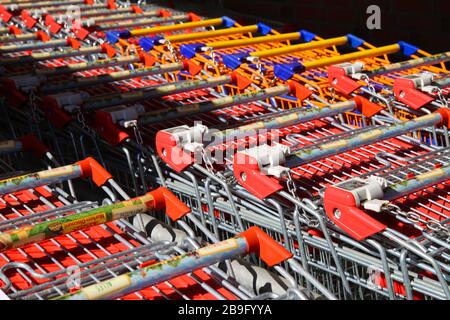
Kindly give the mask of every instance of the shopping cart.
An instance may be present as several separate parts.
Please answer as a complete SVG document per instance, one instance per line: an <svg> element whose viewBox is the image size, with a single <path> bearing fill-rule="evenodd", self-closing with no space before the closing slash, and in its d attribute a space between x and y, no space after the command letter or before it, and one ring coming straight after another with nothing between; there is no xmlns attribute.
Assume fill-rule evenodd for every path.
<svg viewBox="0 0 450 320"><path fill-rule="evenodd" d="M386 110L398 118L404 120L410 119L423 114L419 109L426 106L431 107L430 112L447 104L445 97L445 84L446 70L444 62L448 61L448 53L442 53L386 65L370 70L365 70L365 65L359 62L339 64L328 68L328 74L329 82L333 89L345 95L363 94L373 100L377 101L386 106ZM352 122L362 126L370 124L360 115L354 113L346 116L352 118ZM423 141L443 145L441 137L440 142L429 134L423 134ZM442 76L442 80L432 83L432 78ZM429 96L419 91L423 89L428 91ZM440 63L440 67L432 66Z"/></svg>
<svg viewBox="0 0 450 320"><path fill-rule="evenodd" d="M243 103L261 100L267 97L272 97L281 96L291 92L300 100L305 99L305 91L294 82L288 84L274 87L236 95L232 97L226 97L204 102L197 104L186 105L185 111L182 108L168 112L164 110L145 112L145 108L140 107L136 108L112 109L108 112L97 112L97 122L101 125L100 130L106 138L109 132L105 128L111 127L113 132L112 137L117 136L117 132L122 133L122 131L113 126L115 122L127 126L127 122L133 124L133 120L141 130L140 134L145 138L150 137L152 131L146 132L143 127L163 121L167 122L163 125L165 126L174 122L169 120L183 119L187 116L199 115L199 118L192 118L188 120L191 122L205 120L211 123L211 120L204 116L203 113L220 110L219 114L236 121L239 113L248 114L253 109L247 109L233 108L232 110L222 111L222 109L231 106L239 106ZM213 85L218 83L208 80L203 82L201 81L184 82L177 85L168 85L157 88L153 88L147 92L139 91L131 95L115 95L103 96L105 99L99 102L98 99L87 99L85 104L81 103L80 105L87 109L95 110L101 108L115 106L125 102L143 101L145 99L158 97L169 94L170 92L175 93L179 90L185 90L202 84L207 85ZM328 115L335 115L344 110L351 111L357 109L361 111L369 117L374 114L380 112L380 108L361 98L364 103L344 103L344 107L335 109L336 110ZM266 119L271 117L281 119L280 124L283 124L283 120L293 121L291 117L296 117L296 112L285 113L266 115ZM233 77L218 77L222 84L230 81ZM159 129L160 125L157 127L153 126L151 130ZM109 140L121 141L123 140L109 138ZM151 108L155 109L155 104L150 104ZM128 137L129 135L124 133L122 137ZM282 118L284 115L289 119ZM311 102L309 106L314 106ZM249 123L252 119L247 119ZM333 106L329 109L334 109Z"/></svg>
<svg viewBox="0 0 450 320"><path fill-rule="evenodd" d="M10 77L4 83L10 92L15 92L13 102L26 102L25 96L35 96L28 93L37 89L43 93L65 89L82 88L103 82L107 83L110 82L135 78L135 77L162 73L183 68L195 72L195 68L190 64L182 63L143 69L136 69L128 71L116 71L109 69L108 74L102 75L81 81L75 79L71 82L60 79L55 84L49 83L42 86L40 84L57 74L72 74L84 71L87 76L91 76L96 74L96 68L124 65L128 63L142 61L142 56L127 56L129 57L105 60L99 60L89 63L75 61L65 66L60 62L57 63L51 60L46 61L45 67L54 67L51 69L41 69L36 71L37 75L27 73L23 73ZM46 110L47 115L52 112L57 115L49 118L56 122L57 127L64 126L65 120L57 116L60 108L66 107L58 102L62 100L72 101L71 107L73 110L75 106L73 103L77 100L74 95L68 95L58 95L57 99L46 99L51 97L44 98L42 103ZM136 82L131 84L135 87L145 85L154 84L153 80L140 83ZM217 84L213 81L210 82L206 81L203 86L211 86ZM198 84L196 83L191 85L192 88L198 88ZM90 110L85 104L82 109ZM112 96L117 92L117 88L113 90ZM54 55L48 55L47 58L54 58ZM95 93L99 92L100 88L96 88ZM132 94L125 95L130 98ZM183 91L189 88L183 87ZM225 80L230 81L231 77ZM72 97L67 100L67 96ZM56 150L61 150L59 146ZM43 131L47 131L46 127ZM37 100L39 103L39 96Z"/></svg>
<svg viewBox="0 0 450 320"><path fill-rule="evenodd" d="M108 44L86 46L81 40L81 47L40 56L31 54L28 61L41 61L36 74L7 67L8 80L3 83L16 97L23 96L21 109L8 103L8 116L15 124L11 131L16 136L32 131L56 150L59 158L68 163L93 155L118 178L119 187L138 197L160 185L170 190L191 207L192 212L173 216L154 214L173 229L175 234L185 239L184 243L164 243L164 250L154 249L149 263L139 264L130 257L130 268L107 274L95 261L91 264L95 280L87 270L80 291L68 292L64 284L69 275L51 280L36 290L42 298L117 298L148 285L155 285L179 275L195 274L198 267L206 266L220 283L258 283L257 289L247 290L238 285L226 286L226 297L251 298L310 298L319 295L329 298L356 299L449 299L447 258L448 234L446 205L447 151L439 148L448 145L447 78L444 62L448 60L446 54L433 56L404 42L377 48L352 35L323 39L307 31L281 34L263 24L240 26L227 17L203 20L192 14L148 10L149 19L130 21L127 17L143 13L121 12L116 16L84 11L85 28L91 21L95 26L84 30L95 39L107 38ZM225 242L213 246L221 248L239 241L241 233L255 225L283 246L287 259L269 272L260 260L250 256L257 278L242 276L243 264L238 260L219 263L225 256L213 254L202 258L205 243ZM148 215L127 223L137 230L148 230ZM388 55L399 53L413 60L391 64ZM82 49L89 54L110 54L105 60L83 58ZM354 203L345 203L344 192L360 198ZM341 54L340 45L350 45L355 52ZM123 287L116 296L108 291L109 285ZM261 296L267 283L263 279L270 279L271 293ZM41 118L30 128L30 114ZM150 243L160 245L166 239L154 237ZM178 16L190 22L172 24ZM223 254L234 255L239 245ZM53 57L63 57L65 61L54 61ZM151 28L131 29L137 25ZM92 296L93 289L103 293ZM161 27L153 23L169 23Z"/></svg>
<svg viewBox="0 0 450 320"><path fill-rule="evenodd" d="M214 265L215 263L238 256L254 252L259 252L263 260L271 266L279 263L289 258L291 254L287 252L257 228L252 228L243 233L239 236L214 244L210 246L200 247L191 238L192 246L197 249L192 252L185 253L181 250L175 248L171 258L169 254L160 255L167 258L158 262L145 266L138 270L124 274L118 277L88 286L80 290L61 297L60 299L79 300L86 300L116 298L123 297L130 293L168 280L194 271L203 267Z"/></svg>
<svg viewBox="0 0 450 320"><path fill-rule="evenodd" d="M300 112L285 113L280 113L279 124L276 118L267 117L254 125L243 125L217 132L212 131L209 137L205 130L209 129L199 126L191 128L186 126L176 128L172 130L164 130L159 133L161 143L157 148L162 158L179 172L188 168L195 168L185 171L190 175L180 177L173 173L167 173L166 185L173 184L175 189L193 202L204 208L204 196L200 196L201 192L209 193L213 183L217 183L219 190L223 188L221 197L227 197L229 202L236 201L234 205L228 204L232 208L225 210L209 200L209 209L205 209L209 214L205 214L205 219L223 231L231 232L244 227L243 220L249 218L241 216L241 209L237 211L236 206L246 203L247 209L253 211L258 210L259 215L247 214L254 219L250 224L255 224L269 228L273 231L274 227L269 224L278 221L288 212L294 212L300 220L308 226L320 226L320 232L325 235L329 233L329 227L325 227L325 222L319 214L320 210L315 204L306 205L301 201L294 198L290 192L300 193L307 198L314 199L323 187L323 185L339 179L343 181L354 174L358 175L362 172L355 169L355 161L359 158L361 168L371 171L373 155L383 151L398 154L397 148L406 148L404 152L410 148L413 155L425 153L428 147L405 137L395 143L391 141L387 144L377 144L372 151L366 150L352 154L346 153L334 159L329 158L330 154L337 154L338 147L342 146L346 135L358 142L362 142L364 137L370 139L377 138L375 134L380 129L376 128L361 129L360 133L351 131L348 126L335 124L330 127L323 120L317 121L316 115L324 112L323 116L334 115L341 108L354 108L358 105L358 101L353 102L341 103L331 106L331 110L316 108L318 109ZM284 159L284 155L277 152L284 149L277 144L270 147L263 145L259 148L259 152L244 152L245 157L257 156L257 161L243 161L244 165L237 163L236 150L245 149L249 146L258 144L258 129L275 129L283 126L283 130L273 130L264 136L259 137L260 141L271 141L287 135L287 143L281 138L281 144L292 145L302 153L301 161L307 165L301 167L300 171L291 171L287 181L287 189L291 192L281 191L283 197L294 203L281 210L285 204L279 204L279 211L273 208L277 202L271 201L272 208L267 208L268 204L257 201L255 196L265 197L265 191L269 194L280 186L273 179L265 175L275 175L282 169L277 161ZM359 286L367 286L367 279L349 280L344 268L337 263L341 258L334 247L329 234L326 238L329 253L336 264L335 272L343 279L342 283L357 282ZM229 179L228 163L235 155L233 168L235 175L235 179L245 186L253 195L249 194L239 188L235 189L227 185L227 181L234 181ZM424 124L417 119L409 124L402 123L391 126L401 128L402 132L413 131L422 126L428 127L430 123ZM366 112L372 112L372 117L376 119L383 119L383 117L375 115L383 108L375 106L367 100L361 99L360 107L364 106ZM284 220L278 228L280 235L276 238L283 243L290 238ZM330 152L324 162L308 158L321 151ZM209 166L205 154L225 161L225 165L215 165L214 160ZM443 117L438 114L424 118L425 122L431 121L440 122ZM171 154L178 158L180 167L175 166L166 159ZM216 143L215 134L220 144L213 143L209 146L201 140L206 136ZM285 243L294 247L301 243L300 230L295 234L298 240L291 244ZM299 218L299 213L295 209L300 207L305 212L307 217ZM395 294L392 284L390 292L383 292L392 298ZM300 229L301 224L297 220L295 227L291 224L292 230ZM204 154L195 157L191 154L193 150ZM316 179L322 181L315 188L312 182ZM383 274L387 273L385 262L381 263L377 266L384 266ZM336 138L326 137L331 134L337 134ZM345 150L353 150L358 146L353 144L351 148ZM264 174L255 173L255 171L264 170ZM293 164L287 157L285 163ZM199 159L203 165L194 164ZM205 175L210 183L205 185ZM421 145L422 151L417 150L417 145ZM214 151L204 152L209 147ZM194 190L190 190L189 185L194 185ZM284 203L286 202L277 198L278 202ZM337 128L345 132L338 133ZM329 144L330 148L321 148ZM266 216L270 221L263 221ZM373 170L380 169L376 165ZM231 150L231 153L226 153L226 150ZM240 170L243 166L248 169ZM441 290L440 297L444 297ZM343 168L349 165L348 170ZM185 182L176 181L176 178ZM384 294L381 289L378 293ZM303 135L305 140L300 140ZM313 140L318 140L314 145ZM189 145L185 150L184 145ZM408 143L414 143L408 147ZM216 218L219 222L213 222ZM300 121L302 116L304 121ZM228 145L223 143L228 141ZM306 147L311 143L311 147ZM340 141L339 136L343 137Z"/></svg>
<svg viewBox="0 0 450 320"><path fill-rule="evenodd" d="M159 17L148 18L142 17L144 18L133 19L128 15L123 16L118 22L108 22L108 20L103 21L95 22L95 20L87 20L84 26L79 27L78 25L73 26L71 30L79 39L83 40L87 37L104 37L108 31L109 33L113 32L126 33L128 28L149 26L156 25L162 25L161 28L165 25L168 27L179 22L197 21L201 26L201 18L193 13L186 13L170 12L166 10L158 11Z"/></svg>
<svg viewBox="0 0 450 320"><path fill-rule="evenodd" d="M38 79L38 77L29 77L19 76L19 79L11 79L9 89L14 89L16 92L18 88L22 87L20 82L28 88L30 86L30 82L34 82L35 86L39 84L40 82L45 81L48 77L40 77L43 79ZM73 83L64 83L59 86L57 85L49 85L49 88L41 88L44 92L47 90L55 90L65 88L78 88L82 86L86 86L96 84L101 79L94 78L92 82L88 81L82 81L80 85L80 80ZM148 70L144 70L140 74L138 69L137 71L129 71L124 74L121 72L119 72L120 76L115 78L114 73L111 76L107 75L103 77L107 81L124 79L152 73L154 71ZM87 65L82 63L80 64L78 70L76 64L74 68L70 67L65 69L70 71L81 70L95 68L95 63ZM51 74L49 75L64 72L64 68L58 68L47 73ZM44 104L52 106L55 104L53 103L49 103L46 100ZM180 68L183 64L178 63L175 68ZM225 80L225 82L229 82L231 78L230 77ZM156 70L160 70L160 67L155 67ZM188 69L193 69L189 64ZM203 82L209 85L212 83L207 82ZM99 65L105 61L102 61L96 65ZM62 121L59 118L58 120L61 124ZM193 84L192 88L196 87ZM224 81L222 77L222 83ZM115 61L111 63L116 63ZM287 89L282 89L285 91ZM168 69L170 70L170 66Z"/></svg>
<svg viewBox="0 0 450 320"><path fill-rule="evenodd" d="M55 47L59 47L72 44L78 44L77 48L82 44L88 44L94 46L100 45L105 46L103 38L105 34L88 31L104 22L114 22L139 20L143 17L161 16L166 17L170 17L174 12L162 9L156 6L138 6L120 2L108 1L104 3L96 3L91 5L83 6L70 4L66 6L60 6L47 8L44 3L42 8L30 10L21 10L20 15L21 21L15 21L15 25L9 25L8 30L11 34L2 36L2 41L13 42L21 42L34 39L42 40L42 42L48 42L50 38L57 38L49 43L21 43L26 48L33 49ZM68 39L67 44L62 43L66 39ZM32 32L23 31L26 29ZM13 45L10 50L14 49Z"/></svg>
<svg viewBox="0 0 450 320"><path fill-rule="evenodd" d="M61 13L72 13L76 9L77 13L83 10L88 10L105 8L110 9L116 6L114 1L107 1L94 3L90 1L69 1L65 2L55 1L38 1L40 2L4 4L0 5L0 18L5 25L14 25L22 29L34 30L35 31L40 30L55 34L61 30L61 27L53 22L52 14Z"/></svg>
<svg viewBox="0 0 450 320"><path fill-rule="evenodd" d="M107 34L107 38L111 43L115 43L122 47L126 51L133 47L137 50L142 50L151 54L157 57L162 61L173 62L182 59L183 53L183 47L195 45L192 41L198 40L207 43L238 41L249 41L256 33L264 35L273 34L278 34L275 30L261 22L254 25L242 26L237 23L228 17L225 16L220 18L171 26L158 27L141 30L129 30L131 38L124 36L119 33L111 33ZM199 26L205 29L209 28L212 30L202 31L197 31ZM223 27L218 29L216 27Z"/></svg>
<svg viewBox="0 0 450 320"><path fill-rule="evenodd" d="M111 278L112 283L117 282L115 277L132 270L140 270L140 274L148 269L159 269L157 265L166 265L165 259L172 257L173 262L180 259L179 255L192 246L198 249L199 243L192 237L193 231L186 226L184 231L173 229L149 216L144 216L148 239L125 219L153 208L161 209L165 207L173 218L188 212L187 208L163 188L141 197L111 204L118 199L115 195L129 199L108 175L109 185L114 186L112 191L103 185L106 196L101 207L97 202L76 200L58 187L54 188L54 183L74 179L83 172L89 171L94 181L99 182L99 175L107 175L94 160L86 158L85 162L19 177L10 177L2 181L3 222L1 228L2 255L3 261L1 268L2 299L42 299L57 298L64 294L74 294L73 290L96 283L102 288L101 281ZM142 285L139 291L132 289L122 295L124 299L158 299L163 298L206 299L246 299L256 296L241 286L221 269L213 265L200 269L198 264L179 271L177 264L168 263L174 270L166 271L166 280L161 279ZM276 264L291 254L284 250L275 255L268 249L278 245L258 230L253 229L243 234L242 238L232 239L222 245L229 249L241 239L246 239L242 248L230 253L230 257L248 250L258 250L263 258L271 264ZM252 276L265 285L259 298L311 298L296 288L292 281L281 285L275 282L286 277L275 276L262 269L249 266L258 272ZM2 151L11 153L19 149L20 144L2 143ZM284 291L282 297L267 289L268 282L275 291L292 286L288 293ZM222 248L220 244L200 249L200 253L213 253L215 248ZM211 258L223 260L227 257L219 255ZM207 265L212 264L211 259L206 259ZM241 272L241 279L247 276ZM19 239L16 234L24 234ZM187 245L180 244L183 239ZM84 293L90 289L81 289ZM14 185L8 182L14 180Z"/></svg>

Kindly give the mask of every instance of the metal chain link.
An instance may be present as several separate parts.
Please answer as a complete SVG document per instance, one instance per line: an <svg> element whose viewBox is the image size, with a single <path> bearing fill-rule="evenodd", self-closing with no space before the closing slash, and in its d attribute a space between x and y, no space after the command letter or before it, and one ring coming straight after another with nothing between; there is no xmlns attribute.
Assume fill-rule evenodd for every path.
<svg viewBox="0 0 450 320"><path fill-rule="evenodd" d="M374 95L376 94L376 90L374 86L370 81L370 79L367 74L362 74L361 79L362 80L366 83L368 90Z"/></svg>
<svg viewBox="0 0 450 320"><path fill-rule="evenodd" d="M425 226L424 227L432 232L443 234L450 240L450 225L443 225L437 222L433 221L428 221L424 219L418 214L410 211L406 212L396 205L391 203L389 203L385 205L385 209L400 216L406 220L414 224L421 223ZM388 210L392 208L394 210Z"/></svg>
<svg viewBox="0 0 450 320"><path fill-rule="evenodd" d="M137 142L139 146L142 146L143 144L143 140L142 135L139 129L136 121L133 121L131 125L133 129L134 134Z"/></svg>
<svg viewBox="0 0 450 320"><path fill-rule="evenodd" d="M330 102L331 104L335 103L336 96L336 92L334 88L334 87L331 86L330 89L330 93L331 97Z"/></svg>
<svg viewBox="0 0 450 320"><path fill-rule="evenodd" d="M143 138L138 126L137 121L132 121L131 126L133 129L134 135L137 143L140 149L140 154L143 160L147 159L148 161L150 158L150 157L144 150L145 148ZM146 171L149 169L144 167L146 166L144 164L143 170Z"/></svg>
<svg viewBox="0 0 450 320"><path fill-rule="evenodd" d="M85 120L84 115L81 111L80 109L79 109L76 115L77 119L77 120L80 124L83 129L87 129L87 125Z"/></svg>
<svg viewBox="0 0 450 320"><path fill-rule="evenodd" d="M217 67L218 65L217 56L213 49L214 48L209 48L208 53L211 59L211 62L214 67Z"/></svg>
<svg viewBox="0 0 450 320"><path fill-rule="evenodd" d="M224 176L221 172L215 170L212 162L210 157L208 157L206 150L203 146L200 152L201 152L202 160L204 164L206 169L213 175L217 176L228 184L232 183L236 181L234 175L232 175L228 178Z"/></svg>
<svg viewBox="0 0 450 320"><path fill-rule="evenodd" d="M172 45L171 41L167 40L165 40L165 45L167 49L169 52L169 57L173 58L175 60L173 61L179 62L179 59L175 51L175 50Z"/></svg>
<svg viewBox="0 0 450 320"><path fill-rule="evenodd" d="M79 123L84 131L86 131L89 136L95 137L97 133L94 129L89 126L86 122L83 112L82 112L80 108L77 112L76 116Z"/></svg>
<svg viewBox="0 0 450 320"><path fill-rule="evenodd" d="M286 182L288 190L292 195L294 198L298 199L297 190L297 188L292 176L290 170L286 173L287 178L287 182Z"/></svg>
<svg viewBox="0 0 450 320"><path fill-rule="evenodd" d="M136 55L140 52L139 51L136 45L133 44L133 45L129 47L129 50L128 55Z"/></svg>
<svg viewBox="0 0 450 320"><path fill-rule="evenodd" d="M205 165L206 169L210 172L214 174L214 170L213 165L211 159L207 156L206 149L202 147L201 149L201 153L202 159Z"/></svg>
<svg viewBox="0 0 450 320"><path fill-rule="evenodd" d="M266 81L265 72L263 71L262 64L259 58L256 58L254 62L255 65L259 75L260 76L262 81Z"/></svg>
<svg viewBox="0 0 450 320"><path fill-rule="evenodd" d="M300 202L301 202L301 200L298 196L298 192L297 194L298 189L292 176L290 170L286 173L286 175L287 179L286 184L288 191L292 196L295 199ZM305 221L309 228L310 227L317 227L319 224L317 220L309 216L305 213L300 210L296 204L295 208L295 212L297 212Z"/></svg>
<svg viewBox="0 0 450 320"><path fill-rule="evenodd" d="M29 103L31 114L30 112L31 118L31 119L35 124L40 123L43 119L40 117L39 117L37 105L36 100L37 100L37 96L34 89L29 92Z"/></svg>
<svg viewBox="0 0 450 320"><path fill-rule="evenodd" d="M437 87L436 87L434 88L433 89L433 93L437 93L438 97L438 99L442 104L443 107L448 108L448 101L445 97L441 88Z"/></svg>
<svg viewBox="0 0 450 320"><path fill-rule="evenodd" d="M267 80L269 87L275 86L276 84L276 78L274 77L272 78L270 78Z"/></svg>

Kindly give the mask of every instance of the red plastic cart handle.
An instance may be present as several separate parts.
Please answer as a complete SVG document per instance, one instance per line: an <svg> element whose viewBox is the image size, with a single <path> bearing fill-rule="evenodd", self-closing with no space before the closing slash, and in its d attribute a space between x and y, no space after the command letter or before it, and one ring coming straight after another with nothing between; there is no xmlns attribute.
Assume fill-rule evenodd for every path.
<svg viewBox="0 0 450 320"><path fill-rule="evenodd" d="M56 100L51 96L42 96L42 101L39 105L46 117L49 122L58 129L62 129L66 127L72 121L72 117L60 108Z"/></svg>
<svg viewBox="0 0 450 320"><path fill-rule="evenodd" d="M23 31L19 28L13 25L12 25L8 27L10 35L11 34L18 35L23 33Z"/></svg>
<svg viewBox="0 0 450 320"><path fill-rule="evenodd" d="M46 32L42 31L37 31L36 34L36 38L41 41L43 42L47 42L47 41L51 40L51 38Z"/></svg>
<svg viewBox="0 0 450 320"><path fill-rule="evenodd" d="M75 163L80 166L82 171L82 177L87 178L91 178L94 183L99 187L104 185L108 180L112 179L112 175L93 158L89 157L85 159Z"/></svg>
<svg viewBox="0 0 450 320"><path fill-rule="evenodd" d="M340 228L354 238L359 241L379 232L383 231L387 226L371 217L363 210L358 207L354 196L351 192L331 186L326 188L323 198L325 211L328 217Z"/></svg>
<svg viewBox="0 0 450 320"><path fill-rule="evenodd" d="M166 18L172 16L171 12L167 10L161 9L160 11L159 9L158 15L161 17Z"/></svg>
<svg viewBox="0 0 450 320"><path fill-rule="evenodd" d="M159 157L173 169L178 172L182 172L183 171L190 166L195 162L194 155L186 152L180 147L178 146L176 141L172 134L163 130L157 132L155 140L156 142L156 147Z"/></svg>
<svg viewBox="0 0 450 320"><path fill-rule="evenodd" d="M346 72L345 69L339 66L330 66L327 70L328 77L330 85L337 91L342 93L346 95L350 95L353 92L363 86L358 82L349 77Z"/></svg>
<svg viewBox="0 0 450 320"><path fill-rule="evenodd" d="M248 246L248 251L254 253L258 254L261 259L269 266L271 267L292 258L293 254L286 249L280 244L273 239L259 228L257 227L252 227L238 235L246 239Z"/></svg>
<svg viewBox="0 0 450 320"><path fill-rule="evenodd" d="M31 16L27 10L22 10L20 14L22 20L25 25L28 29L30 29L34 28L37 23L37 19L35 19Z"/></svg>
<svg viewBox="0 0 450 320"><path fill-rule="evenodd" d="M113 10L117 9L117 4L116 6L115 0L108 0L107 3L107 8L111 10Z"/></svg>
<svg viewBox="0 0 450 320"><path fill-rule="evenodd" d="M297 98L301 102L306 99L310 97L313 93L313 92L304 86L295 81L288 81L287 84L288 85L290 90L290 94L291 94Z"/></svg>
<svg viewBox="0 0 450 320"><path fill-rule="evenodd" d="M200 65L197 64L192 61L188 60L184 60L183 63L183 69L189 72L189 74L194 76L198 74L201 70L202 69Z"/></svg>
<svg viewBox="0 0 450 320"><path fill-rule="evenodd" d="M238 153L235 154L233 162L233 168L234 174L239 183L247 190L258 198L260 199L264 199L283 189L283 188L278 179L269 176L261 172L258 162L255 158L243 153Z"/></svg>
<svg viewBox="0 0 450 320"><path fill-rule="evenodd" d="M13 16L4 6L0 5L0 19L4 21L2 22L8 23L12 17Z"/></svg>
<svg viewBox="0 0 450 320"><path fill-rule="evenodd" d="M393 90L396 98L410 107L415 110L419 109L426 105L434 100L433 98L422 92L416 88L413 80L405 78L397 78L394 82L393 86Z"/></svg>
<svg viewBox="0 0 450 320"><path fill-rule="evenodd" d="M357 108L358 112L359 111L365 116L369 118L377 114L383 110L383 107L378 104L374 103L362 96L356 96L352 99L356 102Z"/></svg>
<svg viewBox="0 0 450 320"><path fill-rule="evenodd" d="M62 28L62 25L56 22L52 15L48 14L46 14L44 20L46 26L47 26L49 31L54 34L58 33Z"/></svg>
<svg viewBox="0 0 450 320"><path fill-rule="evenodd" d="M104 53L110 58L114 57L117 53L117 52L116 48L115 48L109 44L105 43L103 43L102 45L101 43L102 53Z"/></svg>
<svg viewBox="0 0 450 320"><path fill-rule="evenodd" d="M129 138L129 134L121 130L113 121L110 114L105 111L97 111L95 114L95 126L99 135L103 139L113 146L117 146Z"/></svg>
<svg viewBox="0 0 450 320"><path fill-rule="evenodd" d="M446 126L449 130L450 128L450 109L446 108L441 108L437 110L436 113L438 113L441 115L442 119L441 123L438 124L441 126Z"/></svg>
<svg viewBox="0 0 450 320"><path fill-rule="evenodd" d="M144 10L140 7L137 5L131 5L131 8L133 12L137 14L141 14L144 13Z"/></svg>
<svg viewBox="0 0 450 320"><path fill-rule="evenodd" d="M230 75L233 84L237 86L240 90L244 90L245 89L252 84L252 81L246 77L235 71L230 74Z"/></svg>
<svg viewBox="0 0 450 320"><path fill-rule="evenodd" d="M157 189L148 193L152 195L154 199L154 203L153 203L151 208L156 210L160 210L165 209L166 214L170 217L172 221L177 221L183 217L187 214L191 212L191 209L188 207L181 201L171 192L167 188L161 187Z"/></svg>

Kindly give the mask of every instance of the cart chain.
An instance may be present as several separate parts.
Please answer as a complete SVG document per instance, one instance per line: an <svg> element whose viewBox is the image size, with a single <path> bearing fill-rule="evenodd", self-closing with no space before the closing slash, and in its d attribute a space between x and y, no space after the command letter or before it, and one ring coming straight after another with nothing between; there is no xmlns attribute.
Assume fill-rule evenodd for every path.
<svg viewBox="0 0 450 320"><path fill-rule="evenodd" d="M45 28L43 28L46 33L48 33L49 29L48 31L48 26L47 28L45 24L44 17L46 15L38 15L37 20L38 24L39 24L44 27Z"/></svg>
<svg viewBox="0 0 450 320"><path fill-rule="evenodd" d="M336 92L333 86L329 86L331 87L329 88L331 97L330 102L331 104L335 103L336 96Z"/></svg>
<svg viewBox="0 0 450 320"><path fill-rule="evenodd" d="M263 82L266 81L265 72L263 71L262 64L259 58L256 58L256 60L254 62L255 65L259 75L261 78L261 79Z"/></svg>
<svg viewBox="0 0 450 320"><path fill-rule="evenodd" d="M433 93L436 93L438 96L438 100L443 104L441 105L445 108L448 108L449 106L448 100L445 97L442 89L438 87L434 87L433 89Z"/></svg>
<svg viewBox="0 0 450 320"><path fill-rule="evenodd" d="M292 196L293 198L299 202L303 201L299 198L299 197L297 193L298 190L290 171L289 170L286 174L287 178L286 184L289 192ZM299 213L299 217L300 215L305 221L308 227L317 227L319 224L318 220L313 218L300 210L296 204L295 207L295 211Z"/></svg>
<svg viewBox="0 0 450 320"><path fill-rule="evenodd" d="M129 50L128 55L134 55L138 54L139 51L135 44L132 45L128 47Z"/></svg>
<svg viewBox="0 0 450 320"><path fill-rule="evenodd" d="M277 81L275 77L271 77L273 78L269 78L269 80L267 80L268 85L269 87L276 86L276 83ZM301 102L300 103L301 105Z"/></svg>
<svg viewBox="0 0 450 320"><path fill-rule="evenodd" d="M203 146L200 150L203 162L207 170L213 175L217 176L228 184L232 182L234 177L234 175L233 175L230 177L226 177L220 172L215 170L212 162L210 157L208 157L206 150Z"/></svg>
<svg viewBox="0 0 450 320"><path fill-rule="evenodd" d="M216 67L218 63L217 60L217 56L213 49L214 48L210 48L209 53L210 59L211 57L211 62L214 67Z"/></svg>
<svg viewBox="0 0 450 320"><path fill-rule="evenodd" d="M165 45L167 49L169 52L169 57L173 58L175 62L179 62L179 59L172 44L170 40L165 40Z"/></svg>
<svg viewBox="0 0 450 320"><path fill-rule="evenodd" d="M428 221L424 219L418 214L410 211L408 212L403 211L400 207L391 203L385 204L385 208L391 212L396 214L400 216L406 220L414 224L421 222L425 227L427 229L435 233L446 236L448 242L450 240L450 225L443 225L437 222L433 221ZM394 210L389 210L390 207Z"/></svg>
<svg viewBox="0 0 450 320"><path fill-rule="evenodd" d="M368 75L367 74L363 74L361 77L361 81L362 79L366 84L369 91L374 95L376 94L376 90L374 86L370 81L370 79Z"/></svg>
<svg viewBox="0 0 450 320"><path fill-rule="evenodd" d="M134 135L139 146L143 146L143 139L141 133L139 129L136 121L134 121L131 125L133 129Z"/></svg>
<svg viewBox="0 0 450 320"><path fill-rule="evenodd" d="M36 124L40 123L40 122L44 119L39 116L38 111L36 100L37 100L37 94L36 96L35 91L34 89L29 92L29 103L31 114L31 120Z"/></svg>
<svg viewBox="0 0 450 320"><path fill-rule="evenodd" d="M64 30L67 34L69 31L69 24L70 16L67 16L67 19L65 19L62 21L60 21L60 24L62 24L62 30Z"/></svg>
<svg viewBox="0 0 450 320"><path fill-rule="evenodd" d="M90 136L95 137L97 133L96 132L96 131L87 124L83 113L81 109L80 108L77 112L76 116L79 123L84 131Z"/></svg>

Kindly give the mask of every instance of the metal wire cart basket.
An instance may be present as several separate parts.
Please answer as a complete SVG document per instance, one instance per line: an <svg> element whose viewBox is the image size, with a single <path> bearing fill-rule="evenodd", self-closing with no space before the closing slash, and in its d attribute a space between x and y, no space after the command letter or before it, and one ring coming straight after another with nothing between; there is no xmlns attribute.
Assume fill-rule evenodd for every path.
<svg viewBox="0 0 450 320"><path fill-rule="evenodd" d="M114 299L152 300L171 299L263 300L368 299L413 300L450 299L450 195L448 183L450 179L450 79L445 63L450 60L450 52L432 54L404 41L377 47L350 33L326 39L304 29L284 34L263 23L243 25L226 16L212 18L141 2L91 0L0 0L0 125L0 295L1 299L37 300L56 299L79 300Z"/></svg>

